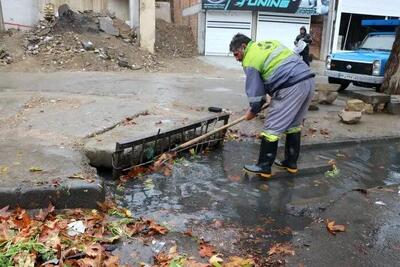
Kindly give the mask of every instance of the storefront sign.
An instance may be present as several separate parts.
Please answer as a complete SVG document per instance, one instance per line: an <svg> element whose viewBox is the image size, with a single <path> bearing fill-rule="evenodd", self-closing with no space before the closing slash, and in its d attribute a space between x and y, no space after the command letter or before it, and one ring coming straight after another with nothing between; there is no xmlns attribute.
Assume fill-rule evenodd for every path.
<svg viewBox="0 0 400 267"><path fill-rule="evenodd" d="M241 10L262 11L269 12L286 13L308 15L327 14L329 9L329 0L202 0L202 8L208 10Z"/></svg>

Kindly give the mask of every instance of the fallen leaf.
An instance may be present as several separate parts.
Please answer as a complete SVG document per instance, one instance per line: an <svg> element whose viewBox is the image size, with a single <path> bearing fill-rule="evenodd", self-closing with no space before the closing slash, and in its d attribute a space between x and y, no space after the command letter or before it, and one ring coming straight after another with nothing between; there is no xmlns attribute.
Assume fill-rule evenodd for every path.
<svg viewBox="0 0 400 267"><path fill-rule="evenodd" d="M150 220L147 220L147 224L149 225L149 234L151 235L155 234L159 234L164 235L168 233L168 229Z"/></svg>
<svg viewBox="0 0 400 267"><path fill-rule="evenodd" d="M268 252L269 257L270 256L275 255L289 255L294 256L295 254L295 252L291 244L289 243L283 243L285 244L279 243L277 243L273 245Z"/></svg>
<svg viewBox="0 0 400 267"><path fill-rule="evenodd" d="M6 220L10 217L11 213L12 212L8 212L9 206L6 206L1 209L0 210L0 220Z"/></svg>
<svg viewBox="0 0 400 267"><path fill-rule="evenodd" d="M235 182L240 182L241 180L241 176L237 175L229 175L228 178L230 181Z"/></svg>
<svg viewBox="0 0 400 267"><path fill-rule="evenodd" d="M29 215L26 212L26 210L20 208L16 208L13 214L14 214L14 219L13 221L15 225L16 225L18 229L25 229L29 227L31 223L31 219Z"/></svg>
<svg viewBox="0 0 400 267"><path fill-rule="evenodd" d="M209 260L209 262L212 266L217 267L222 267L223 260L220 256L219 254L215 254L217 255L213 255Z"/></svg>
<svg viewBox="0 0 400 267"><path fill-rule="evenodd" d="M0 174L6 174L8 172L9 168L10 167L6 166L0 165Z"/></svg>
<svg viewBox="0 0 400 267"><path fill-rule="evenodd" d="M175 257L177 253L177 246L175 245L176 246L172 246L169 250L169 256Z"/></svg>
<svg viewBox="0 0 400 267"><path fill-rule="evenodd" d="M119 257L116 255L108 255L107 259L104 262L104 266L109 267L116 267L120 266L119 263Z"/></svg>
<svg viewBox="0 0 400 267"><path fill-rule="evenodd" d="M36 220L44 222L49 214L53 213L55 209L55 208L50 201L48 208L44 210L40 209L39 214L35 216L35 218Z"/></svg>
<svg viewBox="0 0 400 267"><path fill-rule="evenodd" d="M336 235L337 232L345 232L345 228L346 229L344 225L337 225L336 226L335 221L332 221L326 220L326 227L329 233L333 234L331 235Z"/></svg>
<svg viewBox="0 0 400 267"><path fill-rule="evenodd" d="M83 175L81 174L74 174L70 176L67 178L74 179L79 179L84 180L85 179Z"/></svg>
<svg viewBox="0 0 400 267"><path fill-rule="evenodd" d="M188 230L184 232L184 235L190 237L194 236L193 235L192 231L190 230Z"/></svg>
<svg viewBox="0 0 400 267"><path fill-rule="evenodd" d="M154 256L155 263L158 265L156 266L168 266L168 265L170 261L171 260L167 254L163 253L160 253Z"/></svg>
<svg viewBox="0 0 400 267"><path fill-rule="evenodd" d="M42 168L36 167L30 167L29 171L32 172L41 172L44 170Z"/></svg>
<svg viewBox="0 0 400 267"><path fill-rule="evenodd" d="M229 258L229 262L226 263L222 266L227 267L251 267L255 266L255 263L253 259L244 259L240 257L234 256Z"/></svg>
<svg viewBox="0 0 400 267"><path fill-rule="evenodd" d="M215 250L215 248L214 247L210 245L206 242L202 240L199 245L199 255L204 258L205 257L210 257L214 254Z"/></svg>
<svg viewBox="0 0 400 267"><path fill-rule="evenodd" d="M269 190L269 186L265 184L263 184L260 186L260 190L264 191L268 191Z"/></svg>

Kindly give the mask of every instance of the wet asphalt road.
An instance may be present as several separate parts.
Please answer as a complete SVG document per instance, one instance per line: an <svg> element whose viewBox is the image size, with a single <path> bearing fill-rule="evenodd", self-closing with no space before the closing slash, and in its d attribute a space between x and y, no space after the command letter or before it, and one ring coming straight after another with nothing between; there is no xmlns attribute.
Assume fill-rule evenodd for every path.
<svg viewBox="0 0 400 267"><path fill-rule="evenodd" d="M134 215L154 219L170 228L173 233L171 237L165 237L165 243L156 243L144 250L140 244L131 244L131 250L137 250L138 255L142 255L144 261L151 260L151 252L166 249L177 241L182 251L192 255L196 254L196 242L182 235L186 231L192 231L194 235L209 241L224 255L251 255L263 259L273 243L289 241L296 243L301 235L305 240L308 231L322 218L329 213L335 202L340 202L347 194L356 193L353 189L367 189L382 186L395 186L400 183L400 143L391 144L359 145L326 151L317 150L303 151L303 161L310 161L314 158L330 160L335 159L340 170L340 174L334 177L327 177L322 173L305 177L273 179L267 181L243 175L241 168L244 163L256 159L258 152L258 144L242 142L228 142L220 149L208 154L189 159L184 159L175 165L171 177L166 177L160 174L152 174L128 183L117 190L110 181L109 185L120 204L130 209ZM311 252L308 256L301 251L309 251L312 241L296 246L299 255L306 255L295 260L305 262L309 259L308 265L317 266L319 261L324 261ZM356 266L368 255L360 254L359 258L352 255L346 263ZM352 220L351 208L342 209L340 214L348 216L348 221ZM323 226L320 235L327 238L318 242L332 242ZM362 221L350 226L356 231L364 225ZM328 262L336 267L334 258ZM371 207L371 212L379 213ZM294 267L299 262L291 262ZM343 232L342 236L351 235ZM356 201L352 207L357 207ZM387 253L393 248L388 248Z"/></svg>

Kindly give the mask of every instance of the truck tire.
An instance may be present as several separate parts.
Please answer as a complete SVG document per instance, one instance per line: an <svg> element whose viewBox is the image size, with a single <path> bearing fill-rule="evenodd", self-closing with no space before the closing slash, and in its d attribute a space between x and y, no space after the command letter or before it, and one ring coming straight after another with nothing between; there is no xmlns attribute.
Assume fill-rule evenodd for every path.
<svg viewBox="0 0 400 267"><path fill-rule="evenodd" d="M335 78L331 77L328 77L328 82L331 84L340 84L340 87L338 88L338 92L344 91L350 84L350 82Z"/></svg>
<svg viewBox="0 0 400 267"><path fill-rule="evenodd" d="M348 87L350 84L350 82L347 82L343 81L340 83L340 87L338 88L338 92L341 92L348 88Z"/></svg>

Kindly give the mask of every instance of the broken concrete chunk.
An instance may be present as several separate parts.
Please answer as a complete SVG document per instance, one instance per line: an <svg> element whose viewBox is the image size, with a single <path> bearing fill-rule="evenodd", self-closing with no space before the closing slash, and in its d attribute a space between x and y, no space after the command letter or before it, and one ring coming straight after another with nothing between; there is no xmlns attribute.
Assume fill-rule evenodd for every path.
<svg viewBox="0 0 400 267"><path fill-rule="evenodd" d="M372 104L365 104L364 107L363 113L369 114L373 114L374 112L374 108Z"/></svg>
<svg viewBox="0 0 400 267"><path fill-rule="evenodd" d="M356 124L360 121L362 117L362 113L358 111L350 111L342 110L338 115L343 123L350 124Z"/></svg>
<svg viewBox="0 0 400 267"><path fill-rule="evenodd" d="M117 60L118 60L118 64L121 68L122 67L130 68L130 65L127 59L127 58L122 57L118 57Z"/></svg>
<svg viewBox="0 0 400 267"><path fill-rule="evenodd" d="M99 17L100 29L101 30L108 34L112 35L117 36L119 35L119 31L113 24L113 20L109 17Z"/></svg>
<svg viewBox="0 0 400 267"><path fill-rule="evenodd" d="M345 110L348 111L355 111L362 112L364 110L365 104L362 100L355 99L351 99L346 102L346 105Z"/></svg>
<svg viewBox="0 0 400 267"><path fill-rule="evenodd" d="M82 46L86 51L93 50L94 50L94 44L90 41L81 41Z"/></svg>
<svg viewBox="0 0 400 267"><path fill-rule="evenodd" d="M337 98L338 94L337 92L329 91L318 91L319 101L318 99L319 104L331 105Z"/></svg>
<svg viewBox="0 0 400 267"><path fill-rule="evenodd" d="M0 59L3 59L9 56L8 52L4 49L0 48Z"/></svg>
<svg viewBox="0 0 400 267"><path fill-rule="evenodd" d="M126 24L125 21L122 20L118 18L114 18L113 21L113 26L119 31L119 35L123 38L127 40L131 40L129 39L131 36L131 31L132 31L129 25Z"/></svg>
<svg viewBox="0 0 400 267"><path fill-rule="evenodd" d="M319 109L320 108L316 105L312 103L311 103L308 109L310 111L318 111Z"/></svg>

